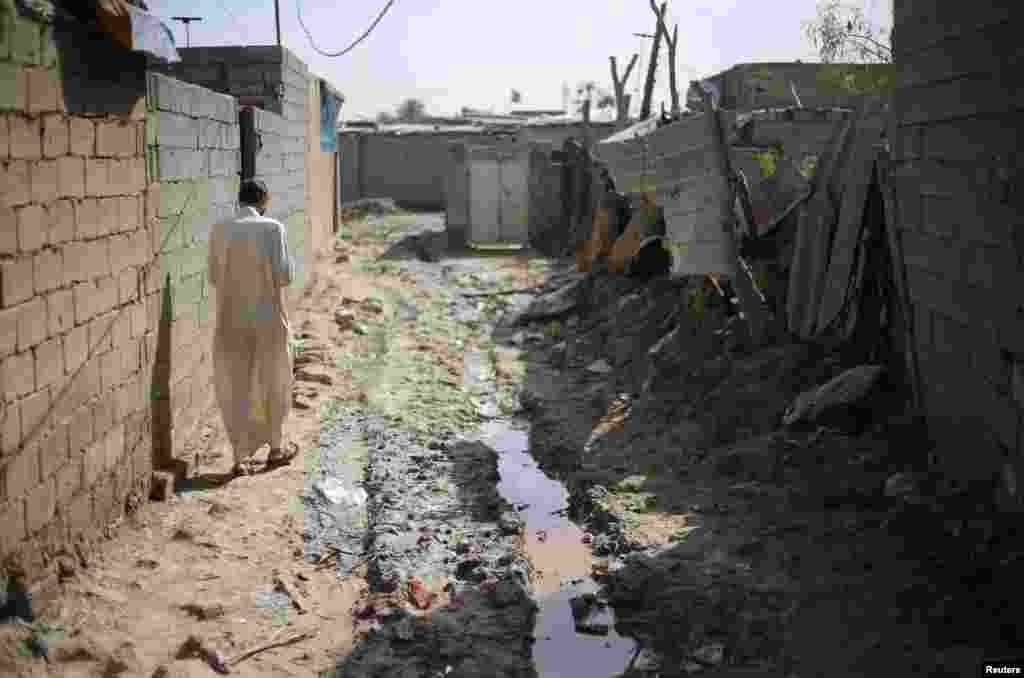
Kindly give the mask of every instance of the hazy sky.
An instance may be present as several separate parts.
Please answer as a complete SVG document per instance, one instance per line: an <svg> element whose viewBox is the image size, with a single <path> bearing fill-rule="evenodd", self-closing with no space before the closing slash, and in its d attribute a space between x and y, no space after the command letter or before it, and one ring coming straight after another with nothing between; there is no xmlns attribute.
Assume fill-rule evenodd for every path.
<svg viewBox="0 0 1024 678"><path fill-rule="evenodd" d="M347 98L341 114L344 119L393 109L405 97L424 99L429 114L451 115L464 106L507 111L513 87L523 93L522 108L561 108L563 83L574 89L579 82L590 79L611 90L609 55L617 55L621 70L635 51L642 57L631 77L631 88L639 91L641 66L645 73L650 41L633 36L634 32L653 33L654 21L648 0L621 0L604 4L585 0L519 0L511 3L488 0L397 0L371 35L345 57L331 58L316 54L298 23L296 0L280 0L282 43L307 63L313 72L334 84ZM742 62L814 60L814 54L802 32L801 21L815 17L817 0L669 0L669 27L679 22L678 74L682 93L691 79L709 76ZM149 0L150 10L171 24L180 47L185 45L185 28L169 16L202 16L204 21L191 23L191 45L275 45L273 0ZM365 31L383 6L385 0L299 0L304 19L320 49L337 52ZM892 0L853 0L862 3L875 23L891 26ZM667 69L662 56L657 101L667 100Z"/></svg>

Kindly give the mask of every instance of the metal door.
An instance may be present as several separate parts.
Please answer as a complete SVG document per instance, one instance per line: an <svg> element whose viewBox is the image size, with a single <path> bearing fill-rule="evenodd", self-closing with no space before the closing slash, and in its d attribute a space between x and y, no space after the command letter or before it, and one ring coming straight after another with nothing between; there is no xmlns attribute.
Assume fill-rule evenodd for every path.
<svg viewBox="0 0 1024 678"><path fill-rule="evenodd" d="M470 189L470 223L468 239L475 242L492 243L500 241L501 191L501 169L497 154L491 149L477 148L471 150L469 179Z"/></svg>
<svg viewBox="0 0 1024 678"><path fill-rule="evenodd" d="M523 151L518 151L499 154L499 185L500 191L499 202L498 239L502 242L524 244L529 240L528 216L527 211L528 190L527 155Z"/></svg>

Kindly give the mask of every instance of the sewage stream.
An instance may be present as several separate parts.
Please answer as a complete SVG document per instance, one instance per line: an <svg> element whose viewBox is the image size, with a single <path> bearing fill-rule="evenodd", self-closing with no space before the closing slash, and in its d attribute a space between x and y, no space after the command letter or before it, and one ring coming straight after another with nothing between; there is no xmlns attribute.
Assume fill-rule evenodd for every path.
<svg viewBox="0 0 1024 678"><path fill-rule="evenodd" d="M584 532L564 515L568 499L568 491L561 483L546 476L528 453L528 425L524 422L491 421L482 428L482 440L499 453L499 493L516 507L526 526L528 550L535 569L541 575L535 586L535 596L540 607L535 629L536 642L533 646L533 657L539 678L598 678L618 675L627 668L637 649L636 641L616 634L612 608L583 604L600 589L590 576L593 559L590 548L584 541ZM573 611L574 598L578 609L576 618Z"/></svg>

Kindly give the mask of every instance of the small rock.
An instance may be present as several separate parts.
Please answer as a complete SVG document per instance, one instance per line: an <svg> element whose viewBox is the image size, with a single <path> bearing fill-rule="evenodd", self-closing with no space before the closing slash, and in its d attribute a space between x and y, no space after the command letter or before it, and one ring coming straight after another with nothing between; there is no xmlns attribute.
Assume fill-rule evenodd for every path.
<svg viewBox="0 0 1024 678"><path fill-rule="evenodd" d="M692 658L703 664L711 666L715 666L721 663L724 658L724 646L720 643L713 643L702 647L691 654Z"/></svg>
<svg viewBox="0 0 1024 678"><path fill-rule="evenodd" d="M588 372L598 374L606 374L612 372L613 369L606 360L600 359L590 364L586 369Z"/></svg>
<svg viewBox="0 0 1024 678"><path fill-rule="evenodd" d="M524 524L523 520L517 515L515 513L506 511L502 513L498 520L498 524L503 533L507 535L514 534L521 530L523 528Z"/></svg>
<svg viewBox="0 0 1024 678"><path fill-rule="evenodd" d="M429 591L424 583L415 577L411 577L407 582L407 594L410 601L417 609L424 610L428 609L436 599L438 594Z"/></svg>
<svg viewBox="0 0 1024 678"><path fill-rule="evenodd" d="M637 655L633 663L633 668L640 671L653 671L658 669L661 664L661 660L659 656L649 648L643 648Z"/></svg>
<svg viewBox="0 0 1024 678"><path fill-rule="evenodd" d="M885 483L885 496L892 498L910 498L916 494L917 484L912 474L906 473L896 473L889 477Z"/></svg>
<svg viewBox="0 0 1024 678"><path fill-rule="evenodd" d="M407 641L412 640L415 634L414 617L408 616L401 619L393 625L392 630L393 635L396 639Z"/></svg>
<svg viewBox="0 0 1024 678"><path fill-rule="evenodd" d="M225 613L225 609L223 605L219 603L208 603L204 604L190 603L181 606L181 609L190 615L201 621L205 621L218 618L223 617Z"/></svg>
<svg viewBox="0 0 1024 678"><path fill-rule="evenodd" d="M527 599L529 595L523 587L522 583L513 578L506 578L496 583L492 595L492 599L495 605L499 607L505 607L519 603Z"/></svg>

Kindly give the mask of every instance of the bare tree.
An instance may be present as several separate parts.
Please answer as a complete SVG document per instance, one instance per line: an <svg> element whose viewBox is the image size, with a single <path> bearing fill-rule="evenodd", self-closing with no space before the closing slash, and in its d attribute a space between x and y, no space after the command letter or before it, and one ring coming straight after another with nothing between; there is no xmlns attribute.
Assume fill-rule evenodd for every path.
<svg viewBox="0 0 1024 678"><path fill-rule="evenodd" d="M893 63L891 35L868 20L860 6L845 0L821 0L817 7L816 19L803 22L804 34L818 52L823 63L833 63L854 60L871 63Z"/></svg>
<svg viewBox="0 0 1024 678"><path fill-rule="evenodd" d="M643 120L650 116L657 66L658 56L661 46L662 32L661 28L667 8L667 2L662 2L660 9L655 8L656 19L656 31L653 41L651 55L648 67L647 79L646 79L640 115ZM652 1L652 8L654 5L653 0Z"/></svg>
<svg viewBox="0 0 1024 678"><path fill-rule="evenodd" d="M622 123L628 119L628 98L626 94L625 89L631 73L638 60L639 54L634 54L631 59L623 75L619 79L618 72L617 61L615 56L609 56L613 84L615 101L617 116L617 122Z"/></svg>
<svg viewBox="0 0 1024 678"><path fill-rule="evenodd" d="M665 20L665 6L664 2L660 12L655 4L655 0L650 0L650 5L658 20L658 31L665 40L669 59L669 76L671 100L671 112L674 117L681 113L680 102L680 96L677 82L676 59L678 40L678 23L675 24L671 37L669 37Z"/></svg>
<svg viewBox="0 0 1024 678"><path fill-rule="evenodd" d="M408 98L399 105L396 111L396 119L403 122L414 122L426 118L425 105L422 100L414 98Z"/></svg>

